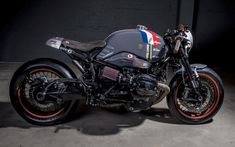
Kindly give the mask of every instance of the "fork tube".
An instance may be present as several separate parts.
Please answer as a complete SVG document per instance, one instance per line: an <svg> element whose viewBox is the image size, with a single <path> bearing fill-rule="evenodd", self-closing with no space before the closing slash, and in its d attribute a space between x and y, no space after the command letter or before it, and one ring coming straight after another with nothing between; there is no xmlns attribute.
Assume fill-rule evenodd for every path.
<svg viewBox="0 0 235 147"><path fill-rule="evenodd" d="M189 63L188 58L184 53L183 49L181 47L180 52L181 56L181 60L187 74L188 74L190 81L191 84L195 91L196 89L197 87L198 89L198 85L196 84L195 79L194 73L191 68Z"/></svg>

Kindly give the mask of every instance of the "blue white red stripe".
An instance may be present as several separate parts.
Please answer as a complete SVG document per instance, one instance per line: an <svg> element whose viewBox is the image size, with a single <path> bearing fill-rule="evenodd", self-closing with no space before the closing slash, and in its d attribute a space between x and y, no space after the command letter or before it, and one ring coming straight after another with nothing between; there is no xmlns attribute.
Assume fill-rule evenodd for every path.
<svg viewBox="0 0 235 147"><path fill-rule="evenodd" d="M158 46L158 41L157 34L149 30L140 30L142 38L144 43L150 44L156 46Z"/></svg>

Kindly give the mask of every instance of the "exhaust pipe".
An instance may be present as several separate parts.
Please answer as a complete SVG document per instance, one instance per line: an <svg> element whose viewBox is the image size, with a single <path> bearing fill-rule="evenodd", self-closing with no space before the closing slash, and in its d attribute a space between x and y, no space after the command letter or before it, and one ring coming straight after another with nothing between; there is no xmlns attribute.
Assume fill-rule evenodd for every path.
<svg viewBox="0 0 235 147"><path fill-rule="evenodd" d="M155 101L154 104L156 104L162 101L164 97L165 97L169 94L170 90L169 86L163 83L158 83L158 87L162 92L163 90L163 92L160 97L160 98Z"/></svg>

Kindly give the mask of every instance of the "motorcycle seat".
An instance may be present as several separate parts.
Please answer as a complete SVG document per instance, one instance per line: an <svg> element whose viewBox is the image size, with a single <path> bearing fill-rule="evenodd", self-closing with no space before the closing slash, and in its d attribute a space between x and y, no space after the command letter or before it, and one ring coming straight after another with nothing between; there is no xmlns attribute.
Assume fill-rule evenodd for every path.
<svg viewBox="0 0 235 147"><path fill-rule="evenodd" d="M62 43L65 47L69 47L70 48L79 50L85 52L89 52L94 50L98 48L102 48L106 46L106 42L102 40L98 40L90 42L85 42L87 43L81 42L80 42L72 40L67 39L63 39Z"/></svg>

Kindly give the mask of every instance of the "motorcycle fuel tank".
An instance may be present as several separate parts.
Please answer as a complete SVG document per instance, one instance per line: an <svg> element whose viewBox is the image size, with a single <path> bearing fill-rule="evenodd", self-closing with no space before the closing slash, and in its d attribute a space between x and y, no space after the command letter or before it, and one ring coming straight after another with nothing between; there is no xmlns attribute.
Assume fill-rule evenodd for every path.
<svg viewBox="0 0 235 147"><path fill-rule="evenodd" d="M165 54L165 44L161 36L160 36L153 32L149 30L131 29L125 29L127 30L123 30L117 31L109 35L105 40L107 42L107 46L97 55L96 59L99 60L121 67L127 66L128 67L149 68L151 64L149 63L154 62L155 62L162 58Z"/></svg>

